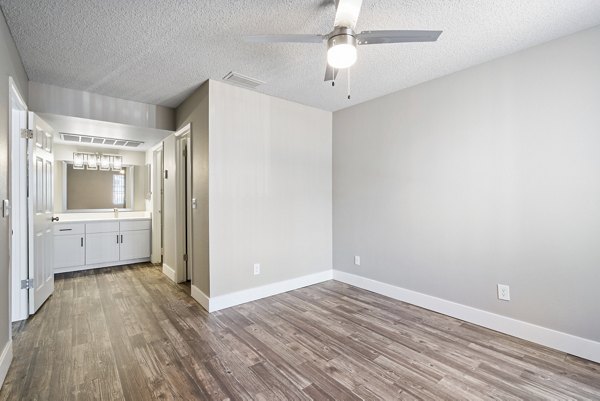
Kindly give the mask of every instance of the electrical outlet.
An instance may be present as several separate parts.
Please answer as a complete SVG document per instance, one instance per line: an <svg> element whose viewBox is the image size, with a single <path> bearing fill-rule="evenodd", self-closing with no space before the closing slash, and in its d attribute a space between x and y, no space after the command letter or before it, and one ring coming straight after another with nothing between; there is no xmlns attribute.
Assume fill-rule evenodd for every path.
<svg viewBox="0 0 600 401"><path fill-rule="evenodd" d="M510 301L510 290L508 285L500 284L497 285L498 298L499 300Z"/></svg>
<svg viewBox="0 0 600 401"><path fill-rule="evenodd" d="M360 266L361 262L360 261L360 256L354 256L354 264L358 266Z"/></svg>
<svg viewBox="0 0 600 401"><path fill-rule="evenodd" d="M254 275L259 275L260 273L260 265L259 263L255 263L254 266Z"/></svg>

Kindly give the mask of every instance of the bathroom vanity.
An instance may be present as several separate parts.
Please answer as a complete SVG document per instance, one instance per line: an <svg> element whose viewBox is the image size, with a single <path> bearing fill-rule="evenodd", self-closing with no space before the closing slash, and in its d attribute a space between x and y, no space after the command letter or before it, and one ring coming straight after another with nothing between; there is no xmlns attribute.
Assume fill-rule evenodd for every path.
<svg viewBox="0 0 600 401"><path fill-rule="evenodd" d="M151 218L149 213L143 212L122 212L117 216L107 213L68 213L58 215L59 219L53 226L54 250L54 272L59 273L144 262L150 261L151 245Z"/></svg>

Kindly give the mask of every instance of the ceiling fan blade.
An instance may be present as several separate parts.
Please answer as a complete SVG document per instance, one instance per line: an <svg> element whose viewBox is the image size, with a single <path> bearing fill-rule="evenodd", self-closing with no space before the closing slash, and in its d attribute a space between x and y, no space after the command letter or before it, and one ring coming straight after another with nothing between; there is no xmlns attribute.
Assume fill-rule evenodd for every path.
<svg viewBox="0 0 600 401"><path fill-rule="evenodd" d="M337 27L345 27L353 29L355 28L360 12L362 4L362 0L337 0L337 5L334 26Z"/></svg>
<svg viewBox="0 0 600 401"><path fill-rule="evenodd" d="M391 43L429 42L436 41L443 31L406 30L382 30L380 31L364 31L356 35L356 37L360 45L382 44Z"/></svg>
<svg viewBox="0 0 600 401"><path fill-rule="evenodd" d="M324 81L331 81L335 80L338 74L339 70L332 67L328 64L327 63L326 71L324 79Z"/></svg>
<svg viewBox="0 0 600 401"><path fill-rule="evenodd" d="M325 40L323 35L309 34L281 34L279 35L251 35L245 36L245 41L249 42L258 43L321 43Z"/></svg>

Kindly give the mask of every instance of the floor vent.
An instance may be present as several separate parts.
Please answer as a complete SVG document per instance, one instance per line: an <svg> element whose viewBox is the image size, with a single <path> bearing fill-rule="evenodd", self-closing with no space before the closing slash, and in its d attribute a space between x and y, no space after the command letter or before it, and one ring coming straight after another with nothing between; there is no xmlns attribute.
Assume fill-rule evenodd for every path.
<svg viewBox="0 0 600 401"><path fill-rule="evenodd" d="M224 81L229 82L236 85L241 86L248 88L255 88L265 83L265 82L231 71L226 75L223 78Z"/></svg>
<svg viewBox="0 0 600 401"><path fill-rule="evenodd" d="M144 143L140 141L124 140L119 139L115 138L111 138L88 136L81 135L69 133L60 133L61 139L68 142L73 142L87 144L95 144L107 146L123 146L127 147L134 148L138 147Z"/></svg>

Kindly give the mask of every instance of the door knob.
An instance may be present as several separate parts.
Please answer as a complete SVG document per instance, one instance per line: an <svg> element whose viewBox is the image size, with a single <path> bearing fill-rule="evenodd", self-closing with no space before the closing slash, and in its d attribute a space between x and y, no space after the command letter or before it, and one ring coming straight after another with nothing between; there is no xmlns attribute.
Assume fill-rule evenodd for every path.
<svg viewBox="0 0 600 401"><path fill-rule="evenodd" d="M59 217L52 217L51 220L52 222L57 221L59 221Z"/></svg>

